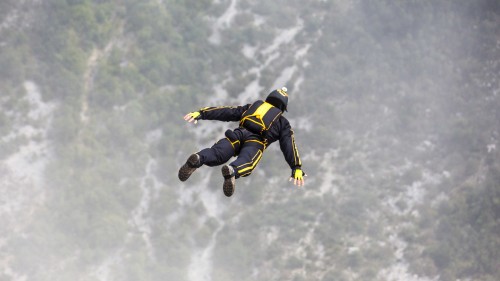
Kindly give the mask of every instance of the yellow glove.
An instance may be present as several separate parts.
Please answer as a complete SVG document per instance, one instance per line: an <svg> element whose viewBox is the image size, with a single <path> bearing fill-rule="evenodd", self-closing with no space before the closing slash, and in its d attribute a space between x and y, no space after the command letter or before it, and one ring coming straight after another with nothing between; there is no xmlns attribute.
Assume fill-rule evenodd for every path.
<svg viewBox="0 0 500 281"><path fill-rule="evenodd" d="M198 111L195 112L191 112L187 114L184 116L184 120L189 121L187 122L192 122L193 122L193 120L195 125L200 118L201 113Z"/></svg>
<svg viewBox="0 0 500 281"><path fill-rule="evenodd" d="M305 181L304 177L307 176L301 169L302 168L298 167L294 169L293 168L291 177L289 181L294 180L294 185L303 186L305 182Z"/></svg>

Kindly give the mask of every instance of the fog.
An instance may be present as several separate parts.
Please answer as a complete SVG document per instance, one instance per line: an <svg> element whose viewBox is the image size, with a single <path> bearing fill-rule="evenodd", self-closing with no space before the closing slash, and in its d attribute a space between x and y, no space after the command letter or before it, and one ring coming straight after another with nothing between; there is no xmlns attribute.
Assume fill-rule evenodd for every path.
<svg viewBox="0 0 500 281"><path fill-rule="evenodd" d="M500 114L500 4L496 1L281 1L241 0L183 1L5 1L0 6L0 280L175 280L184 281L266 280L490 281L499 279L500 159L498 149ZM288 181L291 172L276 142L269 147L251 176L237 179L235 194L229 198L223 195L220 167L202 167L184 184L177 179L177 172L188 156L224 138L224 130L237 127L238 123L201 120L195 125L183 121L184 114L208 106L240 106L266 97L269 92L285 85L289 90L289 110L285 114L293 129L306 176L305 187L298 188Z"/></svg>

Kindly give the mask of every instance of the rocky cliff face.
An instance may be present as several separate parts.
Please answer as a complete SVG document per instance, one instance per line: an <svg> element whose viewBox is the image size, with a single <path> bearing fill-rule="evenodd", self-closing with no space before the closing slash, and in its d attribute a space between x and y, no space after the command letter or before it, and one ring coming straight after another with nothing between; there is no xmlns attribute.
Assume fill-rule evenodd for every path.
<svg viewBox="0 0 500 281"><path fill-rule="evenodd" d="M260 1L229 0L223 1L8 1L0 4L0 109L0 216L2 220L0 244L0 276L9 280L406 280L494 280L498 275L497 235L499 159L498 155L499 49L496 37L500 11L495 1L482 1L477 6L460 1L406 3L346 1ZM234 123L203 121L192 127L182 122L182 115L203 106L244 104L266 96L269 90L285 85L290 91L289 111L285 116L292 122L307 177L305 188L296 188L288 182L290 172L276 144L272 145L251 177L239 179L235 196L228 198L222 195L220 169L203 167L185 184L176 179L177 170L189 154L216 142Z"/></svg>

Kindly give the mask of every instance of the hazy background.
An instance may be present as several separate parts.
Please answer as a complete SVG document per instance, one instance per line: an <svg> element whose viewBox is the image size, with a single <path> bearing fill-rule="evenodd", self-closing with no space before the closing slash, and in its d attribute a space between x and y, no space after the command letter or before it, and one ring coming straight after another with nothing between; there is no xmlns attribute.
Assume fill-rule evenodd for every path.
<svg viewBox="0 0 500 281"><path fill-rule="evenodd" d="M274 280L487 281L500 280L500 157L498 145L500 125L500 2L496 0L347 1L177 0L1 0L0 13L0 280L164 280L185 281ZM181 119L185 113L207 106L247 104L284 85L290 92L289 112L284 115L290 120L308 179L303 189L288 183L290 171L276 143L270 147L252 176L238 180L236 192L230 199L222 195L220 169L203 167L185 184L178 181L176 173L189 154L211 145L236 123L203 121L192 127Z"/></svg>

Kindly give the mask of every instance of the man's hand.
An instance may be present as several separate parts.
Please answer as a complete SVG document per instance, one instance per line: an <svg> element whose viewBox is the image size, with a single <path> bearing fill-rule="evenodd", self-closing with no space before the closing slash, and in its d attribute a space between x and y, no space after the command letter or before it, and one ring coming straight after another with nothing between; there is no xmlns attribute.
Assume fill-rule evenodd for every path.
<svg viewBox="0 0 500 281"><path fill-rule="evenodd" d="M289 180L290 182L293 178L293 181L294 185L301 186L303 186L305 183L305 178L303 177L307 176L301 169L300 167L299 167L292 170L292 174Z"/></svg>
<svg viewBox="0 0 500 281"><path fill-rule="evenodd" d="M198 111L194 112L191 112L187 114L184 116L184 120L188 121L190 123L194 121L194 125L195 124L197 123L199 118L200 118L201 113Z"/></svg>

